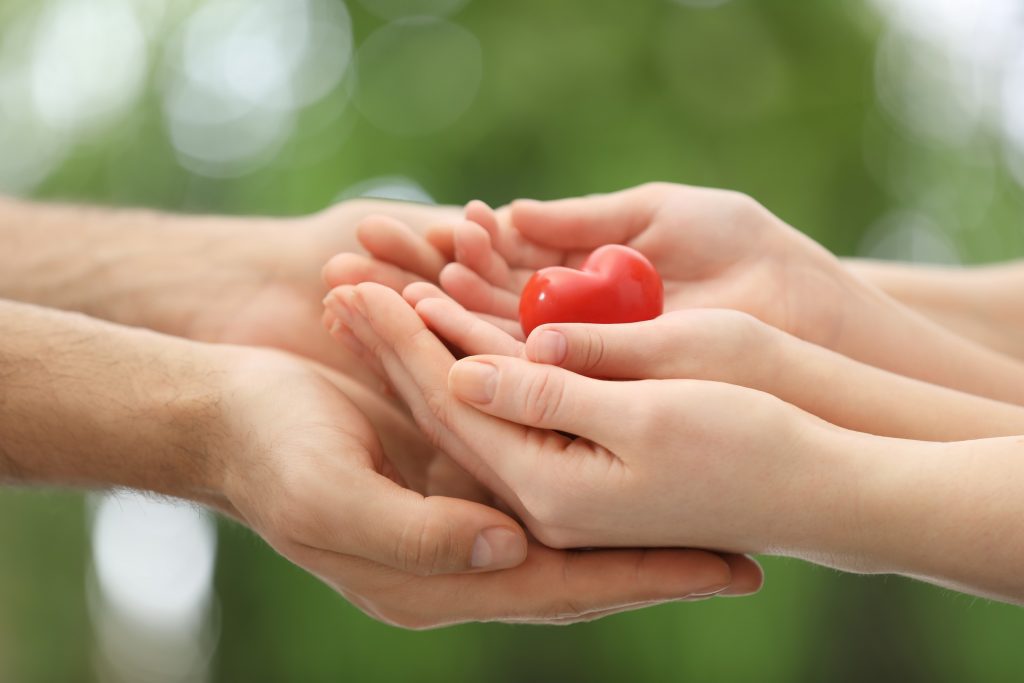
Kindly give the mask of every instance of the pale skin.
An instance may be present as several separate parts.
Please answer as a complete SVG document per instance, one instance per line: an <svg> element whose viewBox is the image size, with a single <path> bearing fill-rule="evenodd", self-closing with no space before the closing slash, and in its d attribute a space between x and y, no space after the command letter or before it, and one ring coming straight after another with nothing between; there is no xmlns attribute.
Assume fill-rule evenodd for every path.
<svg viewBox="0 0 1024 683"><path fill-rule="evenodd" d="M942 443L875 436L839 428L764 392L730 384L691 378L624 381L595 380L560 367L502 355L474 356L457 361L405 300L384 285L366 283L338 288L332 298L338 320L377 361L429 437L501 496L540 540L553 547L610 546L638 542L653 545L683 545L794 556L850 571L901 574L967 592L1012 602L1024 602L1024 530L1019 523L1024 511L1018 483L1024 475L1023 436ZM665 376L664 358L624 353L613 332L604 345L604 362L630 377ZM586 326L590 335L602 335L616 326Z"/></svg>
<svg viewBox="0 0 1024 683"><path fill-rule="evenodd" d="M846 267L899 301L963 336L970 338L997 351L1024 360L1024 301L1020 295L1024 288L1024 262L1012 262L966 268L920 265L852 259L844 262Z"/></svg>
<svg viewBox="0 0 1024 683"><path fill-rule="evenodd" d="M448 457L423 439L404 413L358 380L370 377L361 360L330 340L321 327L319 264L340 250L354 250L361 241L385 252L395 233L354 228L370 212L389 211L412 231L455 215L448 209L360 201L300 219L258 219L169 216L148 212L37 205L0 199L0 296L29 303L0 302L0 391L0 480L8 484L139 488L203 503L249 525L279 552L328 583L370 615L393 624L417 629L479 619L568 624L656 602L756 591L762 581L758 567L746 557L685 550L611 550L580 553L547 548L528 538L518 521L490 506L491 495ZM343 257L349 271L374 267L365 254Z"/></svg>
<svg viewBox="0 0 1024 683"><path fill-rule="evenodd" d="M1005 402L1024 404L1024 362L958 333L894 299L748 197L733 192L655 183L611 194L546 202L518 200L496 217L479 201L467 206L465 222L427 232L426 239L411 239L404 253L416 251L421 256L379 265L376 270L353 273L336 263L324 272L331 287L371 279L399 290L418 279L436 280L454 299L514 334L519 289L535 268L557 264L579 265L597 245L622 242L642 252L654 263L666 284L666 311L704 307L737 309L792 335L861 362L908 377ZM430 252L456 259L441 270L421 267Z"/></svg>
<svg viewBox="0 0 1024 683"><path fill-rule="evenodd" d="M723 269L707 230L730 231L720 219L705 227L684 220L662 233L666 255L689 254L692 280L669 284L668 314L654 321L629 325L550 325L537 329L524 344L514 322L516 293L534 266L582 262L596 229L602 240L617 241L607 231L630 223L630 205L649 224L649 211L635 201L682 190L658 185L606 196L548 203L518 203L498 219L479 201L466 207L466 220L416 242L456 260L435 274L445 291L417 279L431 276L407 260L378 280L400 290L427 326L455 347L469 354L501 354L452 364L448 397L520 425L553 428L591 438L592 454L571 460L606 462L608 450L628 465L637 443L665 451L651 456L671 474L681 468L689 475L677 490L649 476L650 489L631 493L639 503L664 495L663 506L700 499L686 484L695 472L703 478L706 464L694 465L688 453L710 453L706 460L720 463L715 447L735 441L733 432L747 433L745 415L772 414L746 443L725 451L756 456L734 470L708 472L718 496L731 500L763 497L760 491L734 489L745 480L765 483L814 512L792 511L782 530L768 528L754 545L855 571L896 572L981 595L1022 602L1022 585L1015 577L1024 558L1017 521L1021 511L1013 481L1019 480L1024 428L1021 407L987 397L1018 400L999 372L1016 377L1018 346L1020 266L1010 264L960 273L943 285L941 270L858 262L842 265L802 238L786 237L783 252L772 257L771 239L759 243L755 253ZM403 367L404 388L425 386L435 410L417 414L430 433L464 440L463 457L495 476L486 465L504 455L494 451L495 433L474 447L464 414L437 397L442 390L415 367L429 342L402 345L384 316L394 317L401 305L362 284L355 296L344 285L327 298L327 322L337 338L404 361L377 364L398 386L394 368ZM542 483L507 474L506 493L513 501L526 494L537 525L590 532L565 541L591 543L601 530L586 526L598 512L568 506L555 515L525 488L578 480L586 475L560 470ZM707 204L747 205L746 230L779 235L779 222L735 194L686 194L708 214L722 217ZM826 335L759 304L764 286L795 288L776 295L836 332ZM723 401L719 393L737 391L693 379L725 382L770 394L792 405L736 394ZM594 384L524 362L547 363L591 377L647 381ZM631 239L671 280L676 273L649 240ZM784 261L817 285L778 284L780 264ZM811 454L802 454L810 479L794 479L787 458L810 443ZM841 333L857 319L867 320L880 348L871 348L866 337ZM537 436L525 441L576 454L585 447ZM374 298L361 317L344 312L363 297ZM339 315L360 323L366 339L355 339ZM553 459L528 455L519 475ZM780 431L788 452L777 456L771 444ZM539 238L533 242L517 229L532 222ZM817 532L799 531L809 520L827 525ZM794 531L804 539L785 543L775 537ZM619 511L631 509L628 496L614 497ZM877 367L834 352L824 344L875 363ZM711 537L708 546L746 549ZM639 526L666 512L649 508ZM652 425L640 416L653 414L669 427ZM613 410L593 404L594 395L613 403ZM716 404L733 420L707 413ZM765 450L773 467L757 469ZM885 288L908 305L897 303L872 283ZM882 368L925 377L935 385ZM920 362L921 353L935 360L931 368ZM481 364L498 373L484 380ZM338 271L332 285L351 281ZM681 427L684 435L671 440L672 427ZM691 219L697 207L677 209ZM768 500L761 514L775 516ZM745 312L702 307L733 306ZM550 416L570 411L564 422ZM469 314L454 298L476 311Z"/></svg>
<svg viewBox="0 0 1024 683"><path fill-rule="evenodd" d="M468 354L499 354L559 366L590 377L620 379L657 379L688 378L726 382L769 393L837 426L884 436L944 441L1024 434L1024 408L930 384L863 364L780 331L743 312L727 309L687 309L671 312L651 321L625 325L550 324L537 329L525 343L462 307L434 285L420 282L409 285L403 295L430 328L451 345ZM341 325L334 325L342 305L336 293L327 297L328 327L339 341L352 345ZM642 367L644 374L630 374Z"/></svg>

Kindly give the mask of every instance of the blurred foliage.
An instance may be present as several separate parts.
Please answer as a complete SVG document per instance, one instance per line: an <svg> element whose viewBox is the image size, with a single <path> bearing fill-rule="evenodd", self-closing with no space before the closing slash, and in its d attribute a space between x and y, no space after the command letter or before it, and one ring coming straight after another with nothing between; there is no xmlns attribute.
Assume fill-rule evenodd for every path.
<svg viewBox="0 0 1024 683"><path fill-rule="evenodd" d="M997 151L998 140L982 137L970 150L935 147L892 124L876 103L873 78L880 21L862 3L738 0L705 10L663 0L523 0L499 3L476 0L452 17L480 39L484 77L475 101L456 123L430 135L403 136L381 131L345 101L352 81L301 114L301 125L273 161L244 177L218 180L188 173L178 163L164 129L155 85L124 124L79 149L35 192L35 196L208 212L292 214L320 209L353 183L382 174L415 178L440 202L460 203L476 196L498 204L519 196L545 198L616 189L655 179L734 188L754 195L778 214L840 254L854 254L867 227L889 211L913 203L928 189L937 221L969 262L1024 254L1024 232L1018 229L1022 195L999 163L978 168L977 150ZM478 624L419 634L373 623L311 577L285 562L244 529L223 522L217 582L223 625L214 678L225 681L404 680L412 681L639 680L1019 681L1024 677L1024 611L893 578L844 575L793 561L767 559L767 587L757 597L665 606L567 629ZM0 681L83 681L92 669L84 587L88 545L82 500L74 494L3 492L0 503ZM350 2L357 45L385 22Z"/></svg>

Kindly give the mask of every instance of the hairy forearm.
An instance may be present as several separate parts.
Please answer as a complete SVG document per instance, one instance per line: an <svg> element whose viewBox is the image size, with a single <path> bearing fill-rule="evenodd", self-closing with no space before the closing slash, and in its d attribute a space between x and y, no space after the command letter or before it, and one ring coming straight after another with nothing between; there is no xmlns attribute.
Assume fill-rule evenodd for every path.
<svg viewBox="0 0 1024 683"><path fill-rule="evenodd" d="M849 270L883 290L892 297L954 332L1000 352L1024 359L1024 299L1019 295L1024 288L1024 262L1012 262L980 267L942 267L856 259L848 259L843 262Z"/></svg>
<svg viewBox="0 0 1024 683"><path fill-rule="evenodd" d="M92 487L125 486L215 503L216 454L209 449L211 427L219 423L218 374L209 347L145 331L108 324L81 316L0 300L0 416L0 480L10 483Z"/></svg>
<svg viewBox="0 0 1024 683"><path fill-rule="evenodd" d="M277 239L268 247L270 234L277 229L271 220L169 215L145 210L121 210L69 205L45 205L0 198L0 293L0 297L74 311L125 324L148 327L174 334L184 334L193 319L198 302L210 293L223 293L235 281L248 277L252 265L263 266L269 279L286 259Z"/></svg>
<svg viewBox="0 0 1024 683"><path fill-rule="evenodd" d="M826 563L854 570L903 574L971 593L1024 604L1024 496L1020 495L1024 474L1024 436L938 444L898 440L848 433L833 436L823 450L857 463L859 474L835 485L832 509L842 521L823 532Z"/></svg>

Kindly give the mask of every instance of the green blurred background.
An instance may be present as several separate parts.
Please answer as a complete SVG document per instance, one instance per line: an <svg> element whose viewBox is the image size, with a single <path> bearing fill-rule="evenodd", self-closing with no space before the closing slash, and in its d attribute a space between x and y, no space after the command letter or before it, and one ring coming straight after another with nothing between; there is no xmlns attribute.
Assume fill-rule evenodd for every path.
<svg viewBox="0 0 1024 683"><path fill-rule="evenodd" d="M969 263L1020 257L1024 132L1024 30L1014 0L930 3L918 0L808 2L801 0L517 0L290 0L4 0L0 5L0 190L24 196L226 213L295 214L317 210L343 196L379 194L457 203L476 197L498 204L519 196L544 198L617 189L651 179L742 189L839 254ZM193 678L217 681L492 680L1024 681L1024 611L893 578L849 576L793 561L766 559L767 585L757 597L665 606L565 629L480 624L414 634L375 623L234 524L219 522L213 601L205 613L213 655ZM77 493L0 492L0 681L115 681L98 640L90 504Z"/></svg>

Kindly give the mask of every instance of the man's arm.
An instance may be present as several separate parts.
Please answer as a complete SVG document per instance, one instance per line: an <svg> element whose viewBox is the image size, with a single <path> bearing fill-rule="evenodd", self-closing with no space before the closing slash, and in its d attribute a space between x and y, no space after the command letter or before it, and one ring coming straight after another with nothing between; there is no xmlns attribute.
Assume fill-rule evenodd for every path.
<svg viewBox="0 0 1024 683"><path fill-rule="evenodd" d="M387 439L402 430L405 416L355 383L282 353L202 344L27 305L0 301L0 474L0 482L90 487L127 486L188 498L214 506L248 524L282 554L330 584L372 616L396 624L419 628L472 620L564 622L586 619L652 602L699 596L732 587L735 592L754 592L761 582L758 568L746 558L683 550L632 550L571 553L532 545L527 558L524 533L513 519L487 505L442 495L424 496L397 483L403 478L388 459Z"/></svg>
<svg viewBox="0 0 1024 683"><path fill-rule="evenodd" d="M217 453L210 450L210 434L222 418L218 391L223 382L207 348L142 330L113 326L79 315L66 314L29 305L0 301L0 418L0 481L27 484L39 483L88 487L125 486L214 503L222 509L230 506L219 492Z"/></svg>
<svg viewBox="0 0 1024 683"><path fill-rule="evenodd" d="M352 200L309 216L290 218L263 218L175 215L144 210L41 204L0 197L0 297L79 312L122 324L144 327L197 340L274 347L305 356L355 376L363 376L359 362L327 338L320 326L321 300L326 291L319 274L323 264L334 254L361 251L356 226L368 214L383 213L395 216L418 231L458 214L456 209L377 200Z"/></svg>

